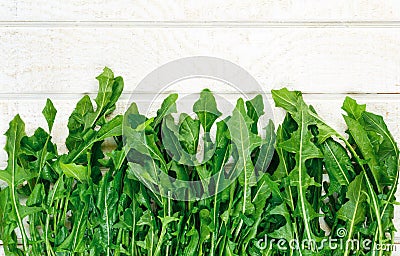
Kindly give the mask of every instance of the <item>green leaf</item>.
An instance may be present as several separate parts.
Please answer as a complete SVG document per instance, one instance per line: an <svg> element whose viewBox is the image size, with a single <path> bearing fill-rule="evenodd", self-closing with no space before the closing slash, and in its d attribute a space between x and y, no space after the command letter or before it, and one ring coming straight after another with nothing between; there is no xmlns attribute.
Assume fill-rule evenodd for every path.
<svg viewBox="0 0 400 256"><path fill-rule="evenodd" d="M9 218L16 222L22 236L23 248L24 250L28 250L28 239L23 222L24 217L39 210L39 209L29 207L21 205L19 199L17 192L17 186L28 180L36 176L32 173L29 173L19 165L18 157L20 153L20 144L22 139L25 135L25 125L18 114L9 124L9 128L5 134L7 137L5 149L8 155L7 167L4 171L0 171L0 179L6 181L8 185L10 202L12 206Z"/></svg>
<svg viewBox="0 0 400 256"><path fill-rule="evenodd" d="M239 99L233 113L219 122L215 121L222 115L218 110L215 98L209 90L204 90L193 108L197 118L181 112L178 124L175 120L177 94L172 95L165 100L153 119L140 114L136 104L132 104L124 117L119 115L107 120L122 92L123 80L106 67L99 77L99 93L93 103L87 95L79 101L68 122L67 154L59 155L50 135L57 112L49 99L43 112L49 127L49 132L39 127L32 136L25 136L24 124L18 116L12 121L6 135L7 167L0 171L0 179L5 180L9 186L0 190L0 235L6 255L40 255L44 252L53 255L234 255L305 255L344 255L361 254L383 256L386 252L365 250L359 251L349 248L331 250L328 245L310 250L281 249L274 242L271 249L261 250L256 243L265 237L270 238L301 241L337 238L339 228L345 228L348 232L346 239L372 240L372 246L391 243L396 229L393 223L398 176L399 149L382 117L366 111L366 107L347 97L342 108L348 113L345 119L349 129L349 140L338 133L319 117L314 108L305 103L300 92L283 89L271 92L275 103L287 111L286 118L276 131L271 120L265 129L265 137L261 137L257 127L264 110L262 96L246 101ZM182 196L193 201L179 201L172 198ZM113 145L102 143L109 138L113 138ZM321 180L324 169L330 178ZM193 181L189 191L184 184ZM215 122L216 134L210 133Z"/></svg>
<svg viewBox="0 0 400 256"><path fill-rule="evenodd" d="M57 111L54 106L51 100L49 99L47 99L45 108L43 109L42 113L44 116L48 124L49 131L51 132L57 112Z"/></svg>
<svg viewBox="0 0 400 256"><path fill-rule="evenodd" d="M34 188L31 194L27 200L26 205L29 206L36 206L40 207L44 201L45 193L43 184L38 183Z"/></svg>
<svg viewBox="0 0 400 256"><path fill-rule="evenodd" d="M108 122L101 127L98 132L96 136L97 137L96 141L101 141L107 138L119 136L123 135L122 134L122 125L123 117L122 115L118 115Z"/></svg>
<svg viewBox="0 0 400 256"><path fill-rule="evenodd" d="M216 144L215 142L216 147L215 152L213 156L212 175L217 175L214 178L215 189L213 198L212 219L212 231L211 244L212 242L210 253L213 254L217 246L219 233L220 213L220 208L221 202L225 200L223 193L227 193L227 189L223 190L222 188L227 187L226 183L231 181L225 179L225 174L224 169L225 165L229 160L231 153L231 147L229 137L229 132L226 120L222 120L217 123Z"/></svg>
<svg viewBox="0 0 400 256"><path fill-rule="evenodd" d="M85 230L87 229L88 214L88 210L87 205L83 205L81 209L77 208L74 212L72 229L70 234L57 249L56 251L61 252L81 252L83 251L85 246L84 241Z"/></svg>
<svg viewBox="0 0 400 256"><path fill-rule="evenodd" d="M100 213L99 220L99 230L100 234L99 241L102 246L104 251L109 255L112 248L113 242L113 227L117 220L117 212L118 194L116 188L115 180L111 180L111 173L107 172L102 179L99 184L99 188L97 200L97 204L96 205Z"/></svg>
<svg viewBox="0 0 400 256"><path fill-rule="evenodd" d="M308 114L309 109L304 102L300 101L296 107L296 111L293 111L292 117L296 122L298 126L298 129L292 133L289 139L278 144L278 148L282 148L284 150L295 154L296 165L289 175L290 185L297 187L298 195L298 202L295 213L303 223L304 227L304 234L306 239L311 240L317 238L311 227L311 220L320 216L312 207L306 196L308 188L311 186L321 186L311 178L307 172L306 161L310 159L321 158L323 157L320 151L312 142L312 135L309 129L309 125L315 125L315 120Z"/></svg>
<svg viewBox="0 0 400 256"><path fill-rule="evenodd" d="M331 184L329 189L329 193L332 194L335 192L340 193L340 186L348 186L355 176L354 169L350 158L345 148L337 142L332 139L327 139L323 144L321 148L324 158L325 167L327 171L330 178Z"/></svg>
<svg viewBox="0 0 400 256"><path fill-rule="evenodd" d="M367 198L365 189L364 184L364 179L363 175L358 175L350 184L347 192L346 197L350 200L342 206L338 213L339 218L349 222L349 227L350 227L349 231L354 230L354 226L363 221L364 221L366 211L366 207L362 207L363 202L365 202Z"/></svg>
<svg viewBox="0 0 400 256"><path fill-rule="evenodd" d="M177 163L193 166L197 161L196 154L189 154L182 146L179 140L180 139L185 141L186 140L193 145L188 147L194 147L193 142L194 141L190 141L190 138L183 138L180 133L178 125L175 124L174 119L170 114L164 118L164 122L162 128L162 142L164 147L168 154L173 160L179 162ZM187 146L187 143L181 143L185 146ZM197 149L192 148L192 152Z"/></svg>
<svg viewBox="0 0 400 256"><path fill-rule="evenodd" d="M358 120L360 119L363 113L366 109L366 105L365 104L361 105L357 104L357 102L353 99L349 97L346 97L343 104L342 109L344 110L348 113L349 117L353 119Z"/></svg>
<svg viewBox="0 0 400 256"><path fill-rule="evenodd" d="M121 169L124 163L126 155L126 151L122 149L123 150L114 150L111 152L107 154L113 163L115 170L117 170Z"/></svg>
<svg viewBox="0 0 400 256"><path fill-rule="evenodd" d="M199 100L195 102L193 106L193 110L197 115L203 128L206 133L209 132L216 119L222 115L222 114L217 108L217 104L215 99L212 93L209 89L205 89L201 92Z"/></svg>
<svg viewBox="0 0 400 256"><path fill-rule="evenodd" d="M247 114L253 121L252 128L251 126L251 131L256 134L258 133L257 125L258 123L259 118L264 114L264 106L263 99L261 95L258 95L252 99L248 101L246 101L247 113Z"/></svg>
<svg viewBox="0 0 400 256"><path fill-rule="evenodd" d="M283 88L279 90L272 90L272 94L276 107L279 107L284 109L291 114L297 112L298 105L297 107L297 105L301 99L301 92L297 91L290 91L286 88Z"/></svg>
<svg viewBox="0 0 400 256"><path fill-rule="evenodd" d="M112 89L112 94L111 96L108 104L107 107L108 108L104 115L106 116L110 114L115 110L116 104L122 93L124 88L124 82L122 77L119 76L115 78L114 81Z"/></svg>
<svg viewBox="0 0 400 256"><path fill-rule="evenodd" d="M390 177L389 173L384 171L383 165L381 165L389 155L396 156L398 152L397 146L393 139L384 122L382 117L369 113L365 111L366 107L365 105L360 105L354 100L348 97L347 97L342 107L349 116L344 116L349 132L356 143L371 171L376 183L378 191L381 191L381 186L390 185L391 181L394 177ZM380 139L376 140L377 136L383 138L381 142ZM378 143L378 148L375 147Z"/></svg>
<svg viewBox="0 0 400 256"><path fill-rule="evenodd" d="M198 145L200 128L200 124L199 120L192 119L189 115L185 114L181 114L180 116L179 129L179 139L182 144L184 148L189 154L194 155L197 153L197 149Z"/></svg>
<svg viewBox="0 0 400 256"><path fill-rule="evenodd" d="M199 254L201 255L203 250L203 245L205 242L206 241L210 239L210 237L212 230L210 226L211 221L209 209L203 209L199 211L200 225L200 229L199 246L200 250Z"/></svg>
<svg viewBox="0 0 400 256"><path fill-rule="evenodd" d="M377 231L379 234L374 241L377 243L383 243L383 231L381 219L381 212L379 208L380 203L369 177L375 176L376 180L376 175L379 171L380 167L374 167L375 165L368 159L363 160L359 157L357 151L353 149L353 145L340 134L334 130L329 126L318 116L313 108L309 107L306 112L302 112L309 118L313 120L318 129L318 143L322 143L330 137L337 137L345 143L347 148L352 154L356 163L362 170L367 186L369 197L371 200L371 210L378 225ZM300 93L290 92L285 88L271 93L277 106L280 106L286 109L290 114L294 116L299 105L305 105ZM368 147L374 149L373 148L372 144L368 140L368 134L363 131L364 127L360 123L361 119L357 121L349 117L345 118L355 121L350 124L352 126L353 133L357 133L358 137L356 143L358 147L364 147L364 151L369 151ZM358 113L363 110L363 106L351 111L348 109L356 106L353 104L346 104L345 110L352 112L348 115L356 116L360 114ZM366 161L371 168L376 169L371 172L376 174L370 175L365 172L370 170L363 168ZM350 140L355 140L351 131L351 135ZM381 187L377 186L379 191ZM367 154L371 154L370 152L366 152ZM368 145L369 142L371 144L369 147ZM363 154L365 159L364 152Z"/></svg>
<svg viewBox="0 0 400 256"><path fill-rule="evenodd" d="M4 241L3 242L8 239L6 234L5 234L7 215L7 205L9 202L9 189L2 189L4 190L0 190L0 239Z"/></svg>
<svg viewBox="0 0 400 256"><path fill-rule="evenodd" d="M284 109L293 116L296 113L298 108L302 105L306 106L302 96L301 92L297 91L290 91L286 88L283 88L279 90L272 90L272 96L274 100L276 106ZM332 136L338 136L338 133L320 118L311 107L303 108L303 115L307 118L313 119L318 126L318 142L321 143L325 141L328 138Z"/></svg>
<svg viewBox="0 0 400 256"><path fill-rule="evenodd" d="M105 67L103 70L103 73L96 77L99 83L99 90L96 98L95 99L96 105L97 105L95 113L87 113L84 118L85 120L85 130L94 127L98 121L104 122L105 116L111 113L115 108L115 104L117 100L120 96L122 92L123 87L123 83L122 78L114 79L114 74L109 68Z"/></svg>
<svg viewBox="0 0 400 256"><path fill-rule="evenodd" d="M26 172L18 163L18 156L20 153L20 144L22 139L25 135L25 125L18 114L10 123L9 128L5 134L7 137L5 149L8 155L7 166L6 170L0 172L0 179L7 182L9 186L16 186L20 185L23 181L27 180L33 177L30 173Z"/></svg>
<svg viewBox="0 0 400 256"><path fill-rule="evenodd" d="M161 221L162 227L160 237L158 241L156 249L154 255L160 255L161 251L161 247L165 240L164 238L167 233L168 230L167 229L168 225L173 222L179 221L179 218L174 217L170 216L167 216L163 217L159 217Z"/></svg>
<svg viewBox="0 0 400 256"><path fill-rule="evenodd" d="M265 138L260 148L260 152L257 158L256 164L255 165L255 169L258 173L258 176L260 176L267 171L273 157L275 148L274 146L276 141L275 128L274 124L273 123L271 119L268 124L265 128L266 131Z"/></svg>
<svg viewBox="0 0 400 256"><path fill-rule="evenodd" d="M198 231L194 228L196 227L192 227L192 229L188 232L186 234L187 237L190 237L190 240L188 246L185 247L183 255L192 256L198 255L198 248L199 236Z"/></svg>
<svg viewBox="0 0 400 256"><path fill-rule="evenodd" d="M18 207L18 209L20 216L22 219L28 216L38 212L42 210L42 208L40 207L32 207L19 204Z"/></svg>
<svg viewBox="0 0 400 256"><path fill-rule="evenodd" d="M73 178L81 182L88 180L89 178L88 168L85 166L79 165L72 163L66 164L62 162L59 163L61 169L66 176Z"/></svg>
<svg viewBox="0 0 400 256"><path fill-rule="evenodd" d="M337 213L338 218L342 219L342 220L346 221L347 233L347 239L352 239L355 232L358 224L360 224L365 221L366 215L366 210L365 203L367 199L367 193L364 186L365 181L364 180L364 175L360 173L350 184L346 195L349 200L347 203L345 203ZM350 246L346 245L346 250L344 255L348 255L349 247Z"/></svg>
<svg viewBox="0 0 400 256"><path fill-rule="evenodd" d="M259 182L257 186L255 194L252 200L253 205L255 206L255 210L253 214L252 215L252 219L254 222L249 231L243 242L247 246L248 243L257 236L257 232L260 224L262 220L262 216L265 210L266 206L267 200L270 196L272 192L269 184L272 182L268 174L265 174Z"/></svg>
<svg viewBox="0 0 400 256"><path fill-rule="evenodd" d="M390 184L387 179L388 179L387 175L383 172L381 172L379 167L379 163L372 144L363 126L357 121L347 116L343 116L346 123L348 127L348 130L353 138L367 163L371 171L374 178L375 182L378 186L378 190L381 190L381 186Z"/></svg>
<svg viewBox="0 0 400 256"><path fill-rule="evenodd" d="M28 137L29 136L24 137L21 141L21 150L23 153L21 157L28 160L28 164L24 168L30 169L32 173L37 173L38 178L41 178L50 181L54 181L58 177L51 166L52 162L57 156L57 150L56 145L51 142L51 137L43 128L38 128L32 136Z"/></svg>
<svg viewBox="0 0 400 256"><path fill-rule="evenodd" d="M379 146L379 148L376 153L377 153L379 161L385 161L386 158L392 156L397 157L399 153L398 147L393 137L389 131L382 117L369 112L362 112L362 118L364 122L364 127L367 132L374 132L382 137L383 139Z"/></svg>
<svg viewBox="0 0 400 256"><path fill-rule="evenodd" d="M140 218L137 224L139 227L142 226L147 226L149 227L148 231L145 236L145 240L143 241L138 241L138 245L143 248L147 250L147 254L150 255L154 255L155 248L154 248L157 241L157 237L155 237L155 233L154 233L156 228L155 225L155 221L153 215L152 215L150 210L146 210Z"/></svg>
<svg viewBox="0 0 400 256"><path fill-rule="evenodd" d="M294 239L294 234L292 226L290 212L289 212L285 203L283 203L277 206L268 213L271 215L279 215L283 216L285 220L285 224L283 226L269 234L269 236L273 237L278 239L283 238L290 242Z"/></svg>
<svg viewBox="0 0 400 256"><path fill-rule="evenodd" d="M365 130L369 133L369 137L373 133L382 138L377 150L375 150L378 159L381 166L381 170L386 174L391 184L390 189L387 193L387 198L382 208L381 213L381 217L383 225L385 230L389 230L393 237L393 231L394 229L392 221L393 217L393 205L392 205L395 201L395 194L397 190L398 185L399 173L398 167L399 159L399 150L397 144L393 138L386 125L382 117L368 112L363 112L362 117L364 124ZM379 235L377 231L375 236Z"/></svg>
<svg viewBox="0 0 400 256"><path fill-rule="evenodd" d="M115 104L122 92L123 86L123 81L121 77L114 78L114 74L107 66L97 78L99 82L99 89L96 99L95 97L96 106L96 110L94 110L92 105L91 100L88 96L83 97L78 103L75 109L71 115L68 122L69 134L66 141L66 144L69 151L73 151L80 147L86 150L89 141L96 130L96 126L102 126L107 122L105 118L115 110ZM80 157L80 153L70 158L72 160L76 157Z"/></svg>
<svg viewBox="0 0 400 256"><path fill-rule="evenodd" d="M256 186L256 176L254 172L254 166L250 158L251 153L256 147L260 146L261 138L257 135L251 132L251 125L253 124L253 120L247 115L244 106L244 100L239 99L231 117L227 123L230 132L230 136L237 153L237 159L235 159L235 163L233 171L234 176L239 174L238 182L243 188L243 196L239 206L240 210L243 215L254 213L255 208L251 201L251 187ZM242 218L236 231L235 236L238 236L243 224Z"/></svg>
<svg viewBox="0 0 400 256"><path fill-rule="evenodd" d="M96 148L96 145L101 145L102 141L108 138L113 137L122 136L122 127L123 117L122 115L118 115L108 122L103 123L98 131L91 129L87 130L82 136L84 136L80 139L81 143L70 149L70 152L67 157L67 162L74 162L76 161L80 163L84 163L87 161L86 156L88 152L92 147ZM77 159L82 159L83 157L84 161L79 160Z"/></svg>
<svg viewBox="0 0 400 256"><path fill-rule="evenodd" d="M275 148L279 158L279 163L273 175L274 179L280 180L285 177L289 176L290 171L294 168L294 160L290 153L277 146L282 142L286 141L290 138L290 134L296 130L297 130L297 124L289 114L287 114L282 124L278 126L276 137L276 144ZM292 199L292 196L288 197Z"/></svg>
<svg viewBox="0 0 400 256"><path fill-rule="evenodd" d="M160 124L164 117L172 113L174 113L177 111L176 106L176 100L178 99L178 95L176 94L171 94L164 100L159 110L157 110L157 115L155 119L154 120L153 127L155 127L159 124Z"/></svg>
<svg viewBox="0 0 400 256"><path fill-rule="evenodd" d="M83 142L84 122L84 116L88 113L92 113L94 110L89 96L85 95L77 104L76 107L72 113L69 118L68 123L69 134L66 140L66 146L70 151L78 147Z"/></svg>
<svg viewBox="0 0 400 256"><path fill-rule="evenodd" d="M155 141L156 141L154 134L151 134L147 135L143 132L136 131L128 128L125 132L126 138L127 138L126 143L126 147L129 149L134 149L138 151L140 153L146 156L148 156L155 160L160 162L165 171L166 169L167 171L165 160L161 152L157 146Z"/></svg>
<svg viewBox="0 0 400 256"><path fill-rule="evenodd" d="M60 177L54 184L51 190L48 191L48 195L46 205L49 209L51 207L54 201L61 198L65 195L67 191L65 186L64 177L65 176L60 176Z"/></svg>

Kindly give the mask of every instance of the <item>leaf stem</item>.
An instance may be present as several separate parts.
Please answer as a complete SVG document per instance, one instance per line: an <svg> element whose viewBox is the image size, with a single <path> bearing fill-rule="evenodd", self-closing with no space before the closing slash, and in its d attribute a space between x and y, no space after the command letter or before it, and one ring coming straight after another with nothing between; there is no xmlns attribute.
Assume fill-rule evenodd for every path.
<svg viewBox="0 0 400 256"><path fill-rule="evenodd" d="M347 140L341 135L337 133L336 136L343 141L356 160L362 170L364 176L367 183L367 187L371 198L373 203L373 209L376 219L378 226L378 234L379 232L378 242L380 245L383 241L383 229L381 219L381 215L379 207L378 199L377 198L374 190L368 176L364 167L361 160L358 155ZM383 255L383 250L379 250L379 256ZM376 238L375 236L374 243L376 243ZM376 252L374 249L373 251L374 255Z"/></svg>

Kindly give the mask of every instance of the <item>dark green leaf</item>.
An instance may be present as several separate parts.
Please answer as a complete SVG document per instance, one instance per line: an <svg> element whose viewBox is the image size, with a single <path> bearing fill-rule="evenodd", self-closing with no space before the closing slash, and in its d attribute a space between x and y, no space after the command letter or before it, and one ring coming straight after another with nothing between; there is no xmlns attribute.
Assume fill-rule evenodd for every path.
<svg viewBox="0 0 400 256"><path fill-rule="evenodd" d="M47 99L45 108L44 108L42 112L44 116L45 117L48 124L49 129L50 133L53 127L53 126L57 111L54 106L51 100L49 99Z"/></svg>
<svg viewBox="0 0 400 256"><path fill-rule="evenodd" d="M193 110L197 115L202 125L205 132L209 132L216 119L222 115L217 108L216 100L210 90L206 89L205 89L201 92L199 100L195 102L193 106Z"/></svg>

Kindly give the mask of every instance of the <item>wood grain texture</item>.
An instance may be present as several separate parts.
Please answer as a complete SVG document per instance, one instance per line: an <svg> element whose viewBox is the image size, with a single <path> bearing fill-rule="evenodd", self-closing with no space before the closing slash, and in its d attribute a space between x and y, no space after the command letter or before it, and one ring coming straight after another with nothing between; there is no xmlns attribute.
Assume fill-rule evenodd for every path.
<svg viewBox="0 0 400 256"><path fill-rule="evenodd" d="M223 58L238 64L248 71L267 89L286 86L298 88L307 93L400 93L400 47L400 27L391 29L371 28L203 28L38 28L0 28L0 64L3 68L0 74L0 97L30 93L57 93L94 92L97 88L94 78L102 67L106 65L125 78L127 90L132 91L145 75L162 64L183 57L201 55Z"/></svg>
<svg viewBox="0 0 400 256"><path fill-rule="evenodd" d="M287 20L302 21L317 20L340 21L349 20L353 21L388 20L398 20L400 16L399 2L395 0L384 1L374 0L370 1L364 0L349 1L345 0L331 1L317 1L313 0L297 1L285 0L281 1L263 0L251 0L215 1L211 0L199 1L191 0L187 1L181 0L177 1L171 0L160 1L138 0L134 1L126 0L72 0L68 1L58 0L49 1L43 0L2 0L0 4L0 19L8 21L103 21L127 20L148 21L228 21L269 21L273 20L278 21Z"/></svg>

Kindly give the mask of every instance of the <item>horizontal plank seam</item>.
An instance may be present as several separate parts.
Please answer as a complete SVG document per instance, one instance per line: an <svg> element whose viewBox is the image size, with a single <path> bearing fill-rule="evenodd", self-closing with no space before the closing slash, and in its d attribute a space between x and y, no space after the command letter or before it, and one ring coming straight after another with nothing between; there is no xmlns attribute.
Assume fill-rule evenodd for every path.
<svg viewBox="0 0 400 256"><path fill-rule="evenodd" d="M0 27L19 27L23 28L36 27L52 27L69 28L106 27L132 28L130 27L157 28L165 27L170 28L236 28L325 28L329 27L334 28L400 28L400 21L327 21L245 21L168 21L119 21L113 20L111 21L0 21Z"/></svg>
<svg viewBox="0 0 400 256"><path fill-rule="evenodd" d="M73 99L88 95L95 98L97 92L74 93L62 92L35 92L33 93L0 93L0 100L31 100L51 98L52 99ZM380 97L384 98L389 96L397 99L400 95L400 93L391 93L393 92L386 93L364 92L344 92L340 93L318 92L303 92L302 95L329 96L343 96L347 95L352 96L364 96L369 97L373 96ZM123 100L128 100L130 95L141 95L145 96L162 95L168 95L171 93L175 93L176 91L169 91L159 93L155 92L141 92L125 91L120 98ZM251 91L242 93L233 91L231 92L220 92L216 90L214 93L220 95L238 95L247 94L251 95L260 94L271 95L271 92ZM199 94L199 92L193 92L177 91L179 94L185 95L192 94Z"/></svg>

